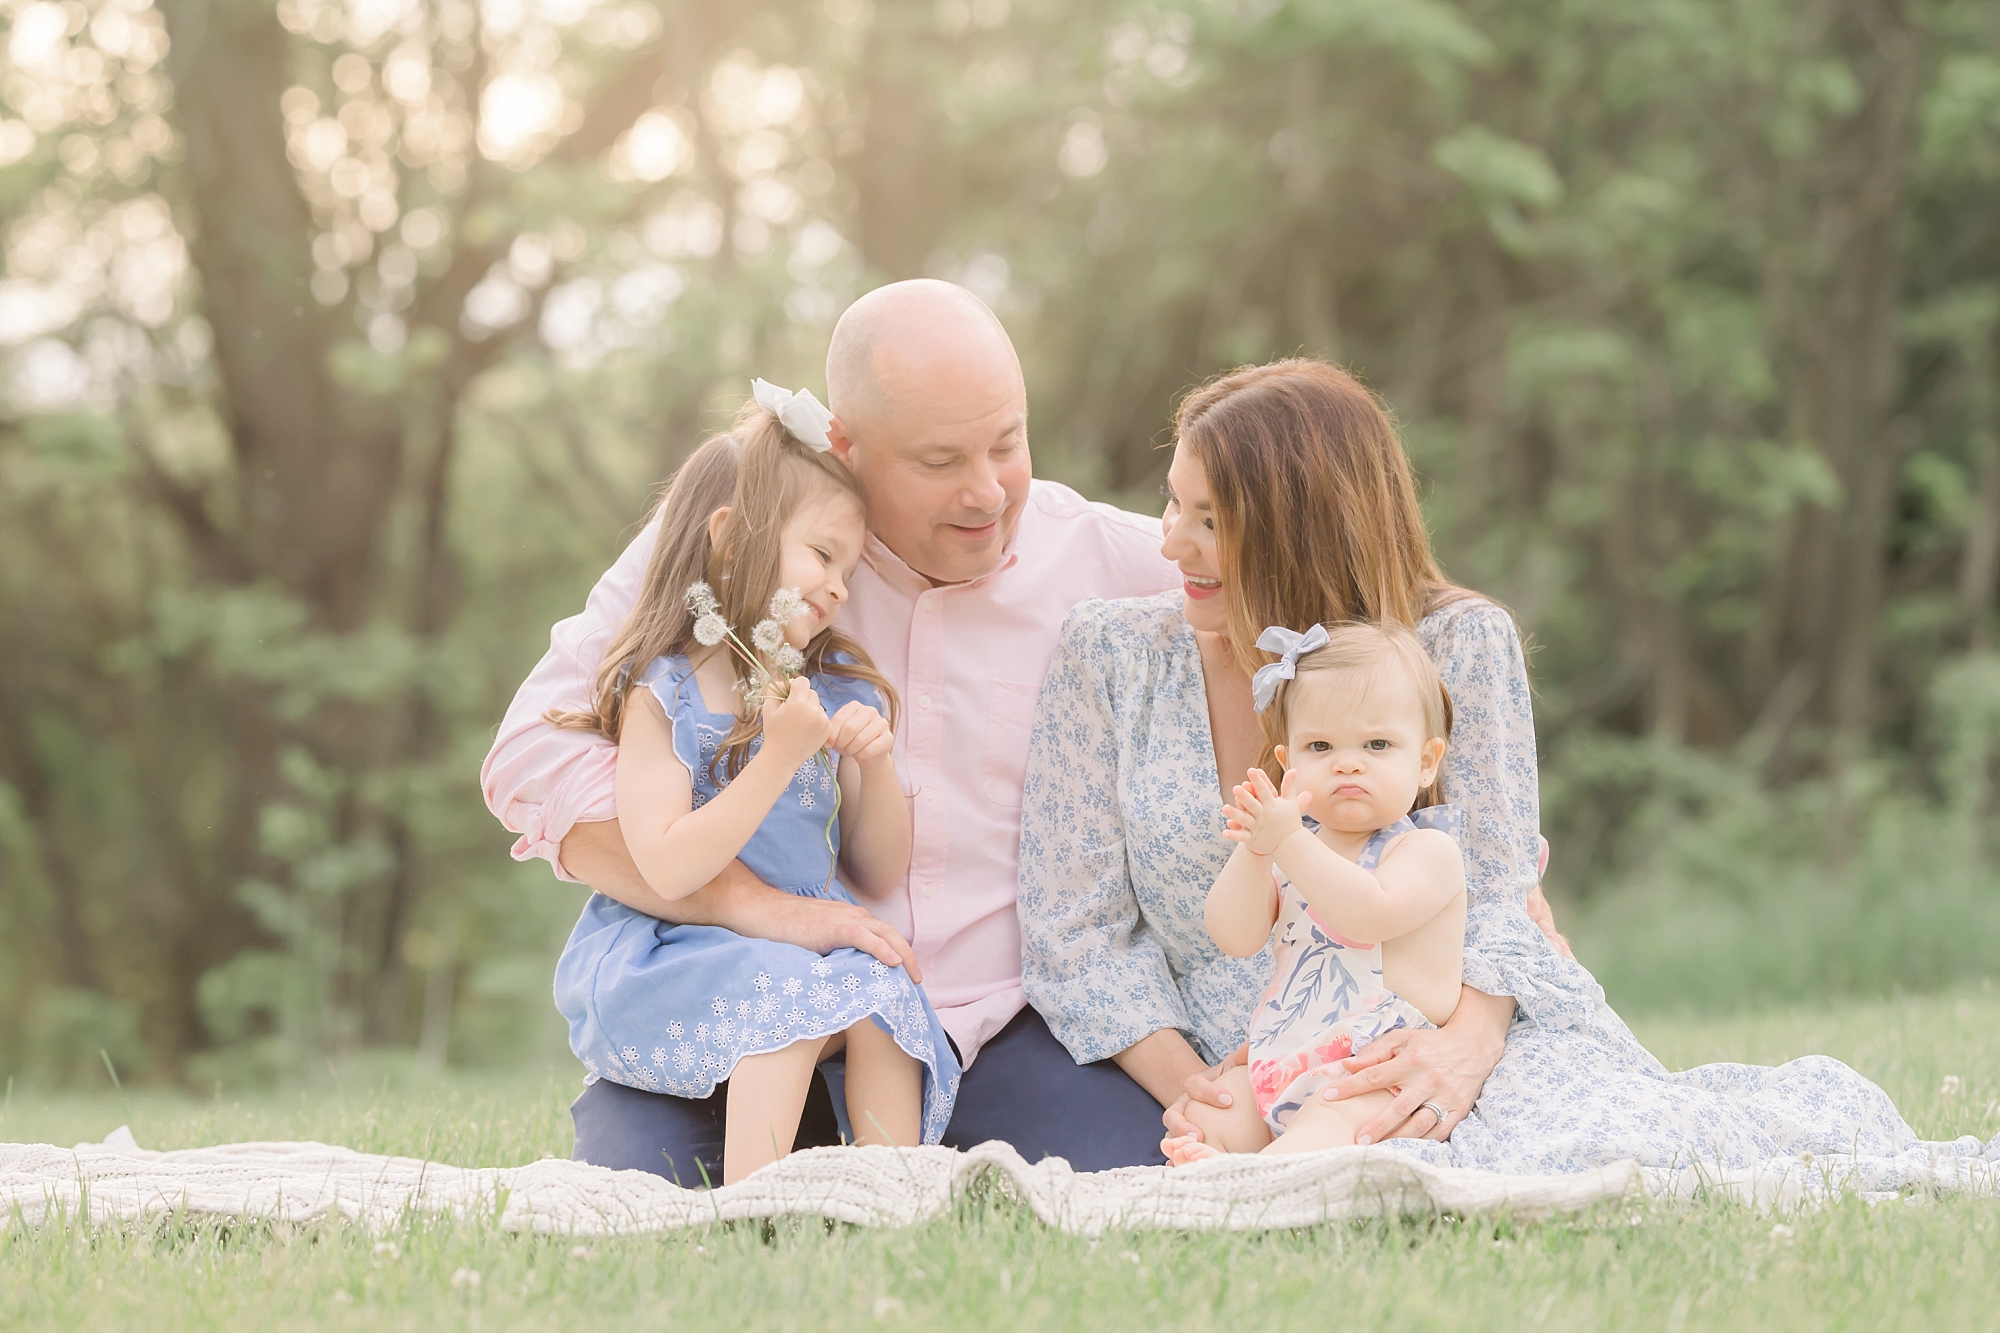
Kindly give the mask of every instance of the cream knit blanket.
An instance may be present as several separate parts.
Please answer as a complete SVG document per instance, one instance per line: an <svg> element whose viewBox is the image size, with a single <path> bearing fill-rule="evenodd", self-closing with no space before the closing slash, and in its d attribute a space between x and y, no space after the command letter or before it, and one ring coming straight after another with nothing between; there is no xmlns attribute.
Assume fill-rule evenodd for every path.
<svg viewBox="0 0 2000 1333"><path fill-rule="evenodd" d="M991 1142L972 1149L821 1148L801 1151L737 1184L709 1191L685 1190L649 1174L548 1159L517 1168L463 1168L312 1143L246 1143L168 1152L145 1152L122 1127L103 1143L76 1146L0 1144L0 1226L17 1216L30 1225L87 1214L92 1223L179 1214L303 1222L336 1214L373 1229L392 1225L407 1212L495 1217L507 1229L581 1236L657 1232L729 1220L809 1215L867 1226L906 1226L939 1216L970 1192L989 1189L1028 1208L1046 1224L1092 1237L1114 1229L1261 1229L1399 1214L1548 1216L1611 1201L1683 1198L1705 1188L1764 1206L1790 1207L1877 1182L1833 1162L1783 1162L1733 1181L1646 1169L1626 1161L1579 1175L1517 1176L1428 1165L1395 1150L1341 1147L1311 1154L1220 1158L1186 1168L1138 1168L1079 1174L1058 1158L1031 1165L1006 1144ZM1910 1162L1896 1176L1904 1186L1993 1191L1993 1170L1947 1157L1913 1177Z"/></svg>

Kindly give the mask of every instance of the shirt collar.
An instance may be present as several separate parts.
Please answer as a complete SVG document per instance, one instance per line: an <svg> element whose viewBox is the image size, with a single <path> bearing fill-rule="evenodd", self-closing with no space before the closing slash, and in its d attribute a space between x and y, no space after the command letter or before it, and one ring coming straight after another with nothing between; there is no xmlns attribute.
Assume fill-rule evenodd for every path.
<svg viewBox="0 0 2000 1333"><path fill-rule="evenodd" d="M932 590L933 586L930 580L915 570L871 532L865 539L863 556L866 562L884 581L900 591L913 595ZM1002 559L993 570L972 580L957 584L937 585L941 588L969 588L981 586L1014 567L1020 559L1019 548L1033 509L1032 497L1024 508L1015 532L1003 552Z"/></svg>

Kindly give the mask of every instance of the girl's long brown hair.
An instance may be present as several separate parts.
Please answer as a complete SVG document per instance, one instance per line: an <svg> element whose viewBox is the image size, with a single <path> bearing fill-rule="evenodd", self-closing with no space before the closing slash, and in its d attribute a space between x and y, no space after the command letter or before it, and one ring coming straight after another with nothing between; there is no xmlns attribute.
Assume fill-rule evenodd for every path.
<svg viewBox="0 0 2000 1333"><path fill-rule="evenodd" d="M1412 628L1433 609L1477 594L1449 582L1436 563L1418 502L1415 480L1389 414L1373 394L1347 371L1323 361L1301 358L1234 370L1198 388L1183 400L1176 415L1177 439L1191 449L1204 470L1211 493L1229 624L1227 637L1234 659L1250 672L1272 658L1255 646L1264 629L1275 624L1302 631L1314 624L1391 623ZM1277 774L1271 718L1265 714L1266 748L1259 765Z"/></svg>
<svg viewBox="0 0 2000 1333"><path fill-rule="evenodd" d="M655 511L659 530L638 601L608 648L595 678L591 710L551 710L545 717L556 726L593 729L617 741L632 680L659 656L699 656L708 650L693 637L694 616L685 603L688 588L700 581L712 586L721 616L747 641L751 627L768 616L768 604L778 588L783 528L806 501L834 492L850 497L864 514L862 493L852 473L828 453L816 453L792 436L775 415L747 402L730 432L709 439L691 455L667 485ZM814 637L804 651L806 672L864 680L881 692L893 729L898 718L895 690L854 641L831 626ZM760 709L746 699L735 725L710 766L723 782L740 771L761 728ZM735 653L728 654L740 687L748 688L751 670ZM710 516L725 505L730 509L711 543Z"/></svg>

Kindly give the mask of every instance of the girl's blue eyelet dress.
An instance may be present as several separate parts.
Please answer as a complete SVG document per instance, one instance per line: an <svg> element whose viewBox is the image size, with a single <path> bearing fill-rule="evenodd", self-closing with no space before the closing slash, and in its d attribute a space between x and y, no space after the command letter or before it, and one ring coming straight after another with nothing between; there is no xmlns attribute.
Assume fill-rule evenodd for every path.
<svg viewBox="0 0 2000 1333"><path fill-rule="evenodd" d="M938 1143L950 1118L960 1067L928 998L903 967L889 967L858 949L842 948L823 956L798 946L743 936L721 927L669 924L594 893L587 902L557 965L554 1000L569 1024L572 1049L587 1069L587 1082L603 1078L637 1089L689 1098L707 1097L742 1058L844 1030L870 1018L924 1066L923 1142ZM834 812L835 776L808 759L738 857L763 882L797 896L855 901L837 879L830 884L826 821ZM692 774L696 809L721 789L709 767L736 718L707 711L685 656L655 659L637 681L652 690L673 723L675 752ZM865 681L815 674L809 680L830 715L851 699L884 709L878 692Z"/></svg>

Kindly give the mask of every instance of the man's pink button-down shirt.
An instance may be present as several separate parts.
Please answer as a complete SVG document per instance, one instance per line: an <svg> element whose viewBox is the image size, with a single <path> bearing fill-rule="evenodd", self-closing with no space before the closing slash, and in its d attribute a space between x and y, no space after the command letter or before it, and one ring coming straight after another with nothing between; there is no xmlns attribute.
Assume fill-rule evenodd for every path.
<svg viewBox="0 0 2000 1333"><path fill-rule="evenodd" d="M897 741L899 768L912 800L914 846L905 886L871 909L903 931L916 952L932 1002L968 1066L981 1046L1024 1006L1016 900L1022 787L1036 699L1066 613L1082 599L1148 596L1179 584L1178 570L1159 555L1159 521L1087 501L1067 486L1036 480L1014 539L996 571L968 583L935 587L871 537L840 620L897 688L902 709ZM519 834L515 858L544 857L567 880L558 853L573 825L616 818L613 781L616 747L595 733L553 729L540 719L549 707L586 708L595 669L638 595L657 534L649 525L593 588L583 613L553 627L550 650L518 690L481 773L487 804L504 825Z"/></svg>

